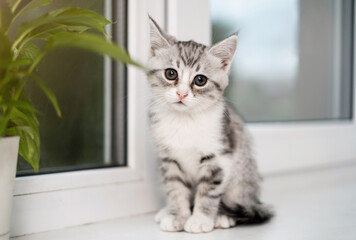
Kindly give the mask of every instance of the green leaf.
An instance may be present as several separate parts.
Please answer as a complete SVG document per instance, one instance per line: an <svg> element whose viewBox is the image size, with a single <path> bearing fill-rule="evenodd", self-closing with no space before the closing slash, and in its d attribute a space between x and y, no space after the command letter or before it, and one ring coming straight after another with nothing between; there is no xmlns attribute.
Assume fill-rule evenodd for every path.
<svg viewBox="0 0 356 240"><path fill-rule="evenodd" d="M57 24L49 23L51 24L46 24L39 27L32 31L26 36L25 40L27 41L33 39L33 38L46 40L55 33L66 31L81 33L89 29L90 29L90 27L84 26L73 26Z"/></svg>
<svg viewBox="0 0 356 240"><path fill-rule="evenodd" d="M35 171L38 171L40 158L40 146L39 125L38 120L34 111L31 107L25 105L31 104L30 103L23 94L20 100L16 102L22 102L21 108L17 107L12 107L8 117L8 126L4 133L7 135L20 136L20 141L19 152L22 157L31 164ZM18 103L14 103L14 105L19 105Z"/></svg>
<svg viewBox="0 0 356 240"><path fill-rule="evenodd" d="M53 0L31 0L31 1L16 13L14 19L13 17L13 21L18 17L25 14L28 10L34 9L43 6L48 5ZM16 8L14 4L15 9L12 10L16 10Z"/></svg>
<svg viewBox="0 0 356 240"><path fill-rule="evenodd" d="M69 16L85 18L89 18L96 22L99 26L104 26L111 23L109 20L97 13L91 10L79 8L63 8L55 10L54 10L49 13L49 15L61 17L59 16L65 16L69 17ZM79 18L75 18L78 19L80 23L83 20L79 20ZM82 24L82 26L86 26L88 25ZM69 24L67 25L71 25L73 24Z"/></svg>
<svg viewBox="0 0 356 240"><path fill-rule="evenodd" d="M45 86L45 84L40 77L35 74L32 74L31 76L46 95L51 102L56 112L59 117L63 117L62 116L58 103L57 99L55 95L50 89Z"/></svg>
<svg viewBox="0 0 356 240"><path fill-rule="evenodd" d="M22 49L22 50L20 54L22 59L28 59L33 60L37 58L41 51L35 44L31 43L27 43Z"/></svg>
<svg viewBox="0 0 356 240"><path fill-rule="evenodd" d="M63 25L62 25L50 23L48 24L46 24L42 25L29 33L26 37L25 40L28 41L34 38L40 39L47 40L49 36L51 36L50 32L55 32L62 31L65 29Z"/></svg>
<svg viewBox="0 0 356 240"><path fill-rule="evenodd" d="M73 32L82 33L91 28L87 27L88 26L72 26L66 25L68 26L64 26L67 31Z"/></svg>
<svg viewBox="0 0 356 240"><path fill-rule="evenodd" d="M12 61L2 66L0 66L0 68L2 67L6 68L11 69L24 66L31 64L32 61L29 59L17 59L19 60Z"/></svg>
<svg viewBox="0 0 356 240"><path fill-rule="evenodd" d="M20 136L19 154L28 162L31 164L34 169L35 172L38 172L39 168L40 154L40 139L39 135L38 128L34 128L27 126L18 126L7 129L6 134L12 136Z"/></svg>
<svg viewBox="0 0 356 240"><path fill-rule="evenodd" d="M22 111L17 108L12 108L12 109L8 117L10 122L15 125L18 126L29 126L35 129L38 128L39 124L38 120L35 114L35 113L30 112L26 112Z"/></svg>
<svg viewBox="0 0 356 240"><path fill-rule="evenodd" d="M42 27L42 31L45 31L42 26L53 27L53 25L69 26L69 28L78 27L85 27L97 30L105 35L106 33L104 26L112 22L102 16L98 14L93 11L84 9L76 8L61 8L50 12L32 20L24 23L19 27L18 32L18 37L14 43L14 47L23 40L26 35L30 35L37 31L37 29Z"/></svg>
<svg viewBox="0 0 356 240"><path fill-rule="evenodd" d="M28 126L17 126L15 127L11 127L6 130L6 134L11 135L15 135L20 131L22 131L29 135L31 139L34 139L35 137L35 130L32 128Z"/></svg>
<svg viewBox="0 0 356 240"><path fill-rule="evenodd" d="M143 68L140 64L131 59L127 52L123 49L113 43L108 41L104 37L93 34L85 33L79 34L75 33L63 32L55 34L50 38L48 40L46 47L46 51L48 51L59 48L66 47L72 47L79 48L91 51L100 54L107 55L112 58L116 60L120 61L124 63L133 65Z"/></svg>
<svg viewBox="0 0 356 240"><path fill-rule="evenodd" d="M51 24L45 24L28 33L19 47L19 53L17 53L16 57L22 50L23 46L27 44L30 40L35 39L41 39L47 41L49 37L50 37L55 33L66 31L81 33L91 28L84 26L74 26L62 25L50 23Z"/></svg>
<svg viewBox="0 0 356 240"><path fill-rule="evenodd" d="M4 107L11 108L15 107L23 111L27 111L30 112L35 113L35 110L31 103L26 101L18 100L6 100L4 101L0 101L0 107L2 106Z"/></svg>
<svg viewBox="0 0 356 240"><path fill-rule="evenodd" d="M6 0L6 1L11 9L11 12L14 12L22 0Z"/></svg>

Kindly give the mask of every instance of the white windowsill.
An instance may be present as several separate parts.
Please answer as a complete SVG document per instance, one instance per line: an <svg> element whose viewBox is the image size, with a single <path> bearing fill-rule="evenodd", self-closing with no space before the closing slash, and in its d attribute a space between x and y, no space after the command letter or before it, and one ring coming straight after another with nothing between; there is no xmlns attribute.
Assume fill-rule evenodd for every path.
<svg viewBox="0 0 356 240"><path fill-rule="evenodd" d="M276 216L271 222L260 226L242 226L227 230L217 230L207 234L167 233L160 231L157 224L153 220L153 214L119 219L81 226L20 237L12 238L18 240L86 240L90 239L107 240L128 239L143 240L198 239L245 239L282 240L286 239L291 240L295 239L301 240L356 239L356 162L350 162L340 166L336 166L323 169L267 177L264 183L264 201L274 205ZM144 204L144 198L141 203Z"/></svg>

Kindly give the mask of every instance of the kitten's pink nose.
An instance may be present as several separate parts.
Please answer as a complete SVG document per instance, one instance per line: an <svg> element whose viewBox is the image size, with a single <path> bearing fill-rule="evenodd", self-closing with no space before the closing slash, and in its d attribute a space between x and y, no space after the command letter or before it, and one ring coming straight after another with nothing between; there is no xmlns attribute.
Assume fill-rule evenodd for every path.
<svg viewBox="0 0 356 240"><path fill-rule="evenodd" d="M188 96L188 93L182 93L178 91L177 90L177 94L179 97L180 101L184 99L184 98Z"/></svg>

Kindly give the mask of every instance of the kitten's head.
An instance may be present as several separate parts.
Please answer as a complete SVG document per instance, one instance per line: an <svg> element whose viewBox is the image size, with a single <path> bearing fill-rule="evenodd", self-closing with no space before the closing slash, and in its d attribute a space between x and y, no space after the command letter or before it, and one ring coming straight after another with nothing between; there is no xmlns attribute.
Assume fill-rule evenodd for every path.
<svg viewBox="0 0 356 240"><path fill-rule="evenodd" d="M148 78L155 100L166 104L166 106L178 111L200 111L207 108L217 102L222 96L224 91L228 84L228 75L231 63L237 44L237 35L233 35L209 47L193 41L177 41L174 37L169 35L162 30L153 19L150 18L151 55L148 65L150 70L148 73Z"/></svg>

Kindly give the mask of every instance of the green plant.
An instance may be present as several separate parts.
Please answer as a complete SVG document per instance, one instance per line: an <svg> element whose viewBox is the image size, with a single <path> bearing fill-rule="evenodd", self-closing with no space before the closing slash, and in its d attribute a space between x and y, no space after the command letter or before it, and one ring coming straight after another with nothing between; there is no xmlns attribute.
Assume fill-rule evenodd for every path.
<svg viewBox="0 0 356 240"><path fill-rule="evenodd" d="M40 147L39 124L34 106L26 95L24 88L28 81L34 81L43 91L51 102L60 118L61 112L55 95L46 85L36 72L36 68L43 57L52 50L64 47L76 47L111 57L126 64L130 64L141 67L138 63L131 59L127 52L109 40L103 26L112 23L102 16L90 10L78 8L63 8L52 10L41 16L32 18L20 24L15 37L9 36L9 29L15 28L17 20L33 9L49 4L52 0L34 0L30 1L14 0L1 1L0 2L0 137L16 135L20 137L19 154L32 165L35 171L38 171L40 158Z"/></svg>

